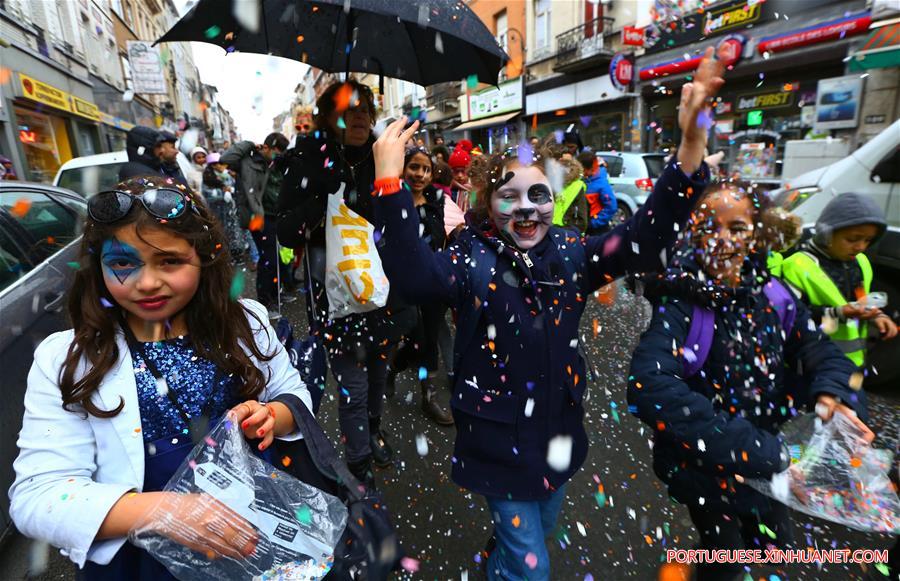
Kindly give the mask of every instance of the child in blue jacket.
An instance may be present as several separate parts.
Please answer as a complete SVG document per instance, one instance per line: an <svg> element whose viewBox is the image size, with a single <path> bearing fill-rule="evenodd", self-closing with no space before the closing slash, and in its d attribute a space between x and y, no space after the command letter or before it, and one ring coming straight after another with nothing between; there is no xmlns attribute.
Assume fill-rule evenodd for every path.
<svg viewBox="0 0 900 581"><path fill-rule="evenodd" d="M644 293L654 307L651 323L633 354L628 390L629 410L654 430L654 471L667 485L671 498L687 506L704 550L762 548L769 542L783 548L792 546L793 537L787 508L740 484L742 477L767 479L789 467L790 456L777 434L779 426L804 407L814 408L827 421L835 411L849 415L870 437L874 437L862 422L866 415L863 394L850 387L854 366L811 320L808 309L765 270L767 251L783 246L778 242L789 220L769 208L766 196L740 182L721 182L704 191L699 207L669 269L664 274L644 277ZM703 563L697 566L697 580L732 580L744 571L739 564Z"/></svg>
<svg viewBox="0 0 900 581"><path fill-rule="evenodd" d="M494 520L496 549L491 552L487 565L488 578L549 580L550 568L544 538L553 531L568 482L586 458L588 442L584 427L582 400L586 385L585 365L579 350L578 332L581 315L590 294L630 270L652 270L660 268L660 254L672 246L677 231L687 219L693 205L692 192L701 192L709 176L702 162L707 132L696 125L697 116L723 83L721 63L712 59L710 48L693 82L683 88L679 122L684 135L678 152L668 164L646 204L634 217L605 236L584 238L551 225L554 202L548 174L559 173L548 156L518 160L515 153L495 156L483 164L485 176L478 176L480 215L474 215L453 246L436 253L418 237L419 221L409 191L401 186L404 144L419 126L417 122L403 132L404 118L388 127L373 147L377 175L375 197L376 228L382 229L380 253L392 287L408 300L419 303L442 301L458 309L455 355L455 384L451 403L457 430L451 477L458 485L485 496Z"/></svg>

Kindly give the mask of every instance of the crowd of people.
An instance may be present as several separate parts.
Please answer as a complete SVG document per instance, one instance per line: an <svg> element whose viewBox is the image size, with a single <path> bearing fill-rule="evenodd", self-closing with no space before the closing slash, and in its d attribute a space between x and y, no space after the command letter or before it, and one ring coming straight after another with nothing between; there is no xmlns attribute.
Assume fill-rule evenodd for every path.
<svg viewBox="0 0 900 581"><path fill-rule="evenodd" d="M588 455L583 400L589 382L578 329L589 296L627 274L653 304L653 317L632 358L627 397L633 413L654 431L654 468L675 501L686 505L705 549L794 544L788 509L742 484L744 478L770 478L787 470L791 458L777 429L800 410L813 409L824 419L844 413L868 433L865 394L858 379L865 364L866 322L871 321L884 341L897 336L897 326L887 313L859 302L870 291L871 268L862 252L886 230L885 217L865 196L841 195L823 212L814 237L787 258L780 254L795 243L798 225L750 183L714 180L705 161L708 131L698 120L723 84L723 65L707 53L692 81L683 87L678 119L682 137L645 204L628 220L616 223L616 201L603 162L571 131L489 155L467 140L428 149L414 139L419 124L397 119L376 136L377 109L371 89L351 79L324 91L294 142L275 132L258 144L243 140L222 153L193 149L190 176L177 169L175 136L140 126L131 131L118 189L91 197L79 268L67 304L73 329L49 336L38 348L29 380L10 513L21 532L61 548L87 579L167 579L171 575L145 552L124 542L130 529L147 526L212 557L243 558L255 548L242 529L210 526L216 515L198 500L177 516L185 527L146 522L146 514L193 445L194 420L222 417L228 410L261 452L277 441L302 437L282 396L299 396L312 410L311 395L273 332L281 302L304 295L310 332L324 347L338 397L338 416L348 470L369 488L378 488L376 469L396 461L381 415L385 397L394 397L398 375L414 371L421 386L421 411L439 426L456 426L451 479L487 503L495 529L483 548L488 579L551 579L546 537L553 531L571 480ZM348 209L374 226L378 250L390 287L384 306L333 318L326 286L328 197L338 191ZM230 296L235 264L256 270L256 300ZM697 579L729 579L743 571L739 565L703 564ZM708 350L691 343L694 320L707 323ZM451 410L443 409L436 396L445 380L452 393ZM285 265L280 248L292 249L295 258ZM199 539L185 536L183 528L204 531ZM302 293L290 290L295 278L305 286Z"/></svg>

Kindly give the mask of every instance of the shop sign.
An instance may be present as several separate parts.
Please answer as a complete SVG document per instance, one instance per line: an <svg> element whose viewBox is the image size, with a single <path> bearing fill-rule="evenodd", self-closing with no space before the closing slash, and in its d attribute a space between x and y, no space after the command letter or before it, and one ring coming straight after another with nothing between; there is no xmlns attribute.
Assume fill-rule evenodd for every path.
<svg viewBox="0 0 900 581"><path fill-rule="evenodd" d="M100 121L100 111L96 105L88 101L79 98L74 96L70 96L71 102L71 111L79 115L95 121Z"/></svg>
<svg viewBox="0 0 900 581"><path fill-rule="evenodd" d="M497 87L490 87L474 94L469 95L469 120L475 120L520 110L523 108L522 76L515 79L501 84Z"/></svg>
<svg viewBox="0 0 900 581"><path fill-rule="evenodd" d="M135 126L135 125L107 113L100 111L99 113L101 122L105 124L127 132Z"/></svg>
<svg viewBox="0 0 900 581"><path fill-rule="evenodd" d="M793 104L794 96L794 91L778 91L761 94L743 95L737 97L737 111L745 111L757 109L771 109L789 106Z"/></svg>
<svg viewBox="0 0 900 581"><path fill-rule="evenodd" d="M709 36L727 31L745 27L761 20L763 2L742 2L735 6L726 6L722 8L707 11L704 13L703 34Z"/></svg>
<svg viewBox="0 0 900 581"><path fill-rule="evenodd" d="M640 47L644 46L644 27L624 26L622 33L622 44L632 46L636 46Z"/></svg>
<svg viewBox="0 0 900 581"><path fill-rule="evenodd" d="M634 73L634 67L631 55L623 53L617 53L611 61L609 69L610 79L613 85L620 91L627 91L632 84Z"/></svg>
<svg viewBox="0 0 900 581"><path fill-rule="evenodd" d="M57 109L67 111L71 110L67 93L48 84L44 83L26 75L19 73L19 79L24 97Z"/></svg>
<svg viewBox="0 0 900 581"><path fill-rule="evenodd" d="M814 128L820 130L855 128L858 124L863 84L864 79L857 76L848 76L835 78L819 80L817 88L816 109Z"/></svg>
<svg viewBox="0 0 900 581"><path fill-rule="evenodd" d="M864 122L867 124L880 124L885 122L886 116L884 115L869 115L864 118Z"/></svg>
<svg viewBox="0 0 900 581"><path fill-rule="evenodd" d="M748 127L760 126L763 122L763 110L752 110L747 113L747 117L746 122Z"/></svg>
<svg viewBox="0 0 900 581"><path fill-rule="evenodd" d="M781 35L765 37L761 38L757 46L757 51L761 54L768 52L774 53L836 39L841 39L848 36L860 34L866 32L871 22L871 16L869 12L855 14L843 18L822 23Z"/></svg>
<svg viewBox="0 0 900 581"><path fill-rule="evenodd" d="M644 46L648 53L658 52L676 47L698 42L709 37L736 31L776 18L774 13L784 13L788 11L795 15L815 6L822 0L735 0L719 3L717 7L707 10L696 7L692 10L681 10L679 14L672 14L670 9L660 10L660 0L656 1L656 12L664 15L657 18L655 22L644 28ZM675 2L666 2L667 7Z"/></svg>
<svg viewBox="0 0 900 581"><path fill-rule="evenodd" d="M146 94L167 94L163 63L158 48L153 46L150 41L127 41L127 47L135 93Z"/></svg>
<svg viewBox="0 0 900 581"><path fill-rule="evenodd" d="M747 38L739 34L731 34L719 41L716 46L715 53L717 57L726 67L734 65L741 59L743 51Z"/></svg>
<svg viewBox="0 0 900 581"><path fill-rule="evenodd" d="M715 113L719 115L731 113L733 109L733 104L729 101L721 101L716 104Z"/></svg>

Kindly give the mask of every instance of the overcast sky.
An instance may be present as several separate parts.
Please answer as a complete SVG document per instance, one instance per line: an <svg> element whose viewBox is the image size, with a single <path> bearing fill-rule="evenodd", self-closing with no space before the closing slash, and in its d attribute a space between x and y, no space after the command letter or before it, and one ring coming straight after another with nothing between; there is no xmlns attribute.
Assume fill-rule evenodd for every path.
<svg viewBox="0 0 900 581"><path fill-rule="evenodd" d="M227 53L216 45L195 42L191 44L196 66L199 70L202 82L217 87L219 103L231 113L242 138L260 142L272 131L272 122L274 117L287 109L293 97L294 90L308 67L298 61L263 55L239 53ZM187 0L174 0L177 7L183 15L191 3Z"/></svg>

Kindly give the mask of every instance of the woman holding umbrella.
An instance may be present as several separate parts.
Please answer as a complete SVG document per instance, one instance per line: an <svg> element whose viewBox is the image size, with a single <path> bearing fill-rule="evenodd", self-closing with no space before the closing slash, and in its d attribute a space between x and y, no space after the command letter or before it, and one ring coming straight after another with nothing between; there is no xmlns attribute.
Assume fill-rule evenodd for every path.
<svg viewBox="0 0 900 581"><path fill-rule="evenodd" d="M375 177L375 168L372 153L375 107L372 89L354 80L344 83L331 84L317 101L317 113L314 120L317 129L286 155L286 170L279 199L278 239L282 245L293 248L305 246L309 258L305 262L310 330L323 336L331 368L340 390L339 421L345 441L348 467L361 481L373 486L372 463L384 467L391 465L393 453L380 426L382 400L387 374L387 353L416 322L415 310L399 303L392 291L386 307L329 321L329 307L325 289L325 219L327 197L345 183L344 201L349 208L369 221L373 221L371 196Z"/></svg>

